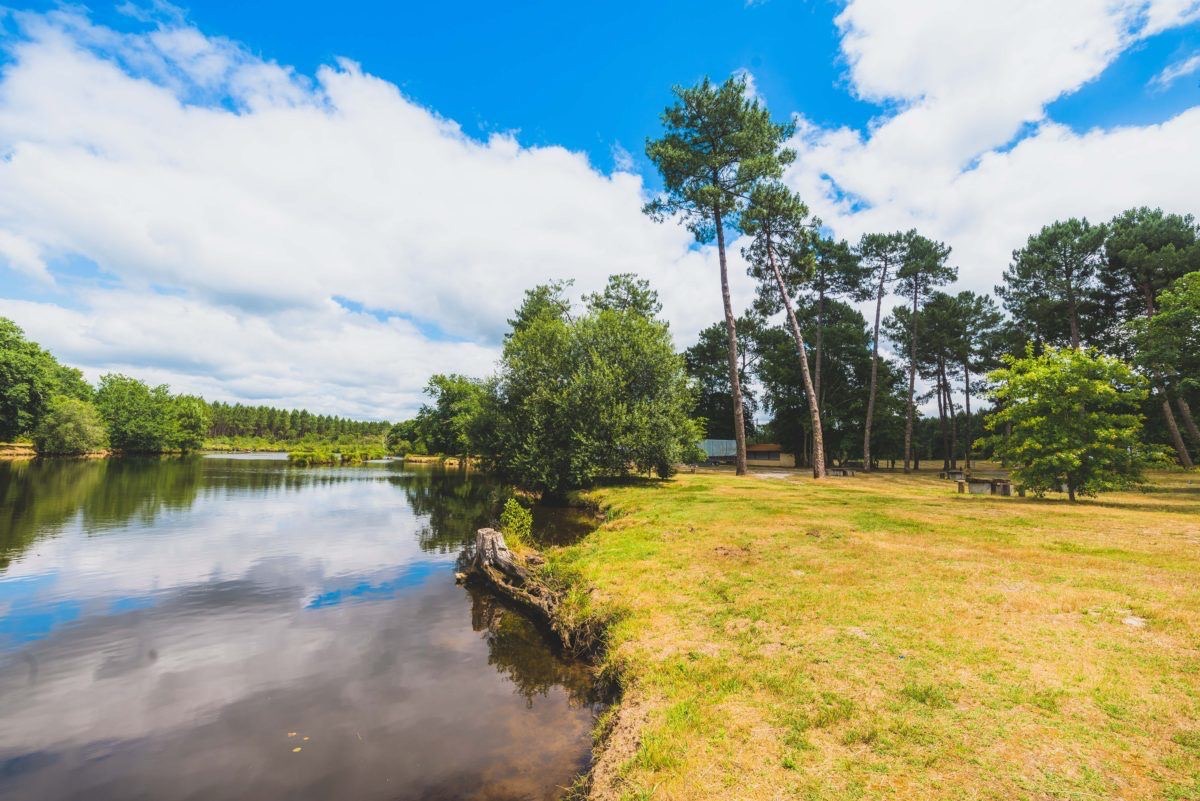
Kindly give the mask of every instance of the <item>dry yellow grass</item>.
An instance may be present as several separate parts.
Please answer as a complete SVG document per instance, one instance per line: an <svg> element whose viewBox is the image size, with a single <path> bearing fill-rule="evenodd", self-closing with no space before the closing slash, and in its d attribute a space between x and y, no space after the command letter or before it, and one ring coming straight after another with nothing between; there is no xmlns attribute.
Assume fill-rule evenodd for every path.
<svg viewBox="0 0 1200 801"><path fill-rule="evenodd" d="M953 483L922 475L881 474L820 482L701 472L661 484L607 488L594 495L615 513L610 521L579 544L551 553L553 568L576 571L595 588L595 600L627 612L613 630L612 659L622 663L629 686L623 717L637 721L637 746L606 762L597 796L628 799L985 799L1200 798L1200 474L1156 475L1153 492L1116 494L1079 502L956 495Z"/></svg>

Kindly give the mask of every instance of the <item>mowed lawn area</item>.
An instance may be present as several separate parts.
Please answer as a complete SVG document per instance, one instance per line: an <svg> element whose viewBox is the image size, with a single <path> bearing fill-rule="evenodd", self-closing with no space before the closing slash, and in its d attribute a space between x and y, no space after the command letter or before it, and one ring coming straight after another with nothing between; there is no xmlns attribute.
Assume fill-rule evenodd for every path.
<svg viewBox="0 0 1200 801"><path fill-rule="evenodd" d="M933 476L889 473L814 481L806 476L768 477L715 471L681 475L668 482L607 488L592 493L610 512L609 522L577 544L551 553L552 564L577 569L594 588L593 601L626 611L614 630L610 659L622 666L628 686L611 752L597 769L596 797L653 799L1006 799L1200 799L1200 474L1157 473L1151 492L1114 494L1080 502L957 495L954 483Z"/></svg>

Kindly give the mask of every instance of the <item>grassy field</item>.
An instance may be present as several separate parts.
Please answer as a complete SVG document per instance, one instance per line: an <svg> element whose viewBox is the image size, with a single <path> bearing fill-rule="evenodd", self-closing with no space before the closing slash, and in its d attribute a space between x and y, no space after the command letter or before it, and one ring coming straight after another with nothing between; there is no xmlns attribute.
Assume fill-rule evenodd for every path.
<svg viewBox="0 0 1200 801"><path fill-rule="evenodd" d="M1156 475L1153 492L1116 494L1079 502L956 495L953 483L923 475L880 474L822 481L701 471L661 484L608 488L593 493L612 513L607 524L577 544L550 554L554 568L577 571L594 587L592 603L625 610L614 630L611 659L622 666L628 687L609 750L596 769L595 797L617 799L1102 799L1200 799L1200 473Z"/></svg>

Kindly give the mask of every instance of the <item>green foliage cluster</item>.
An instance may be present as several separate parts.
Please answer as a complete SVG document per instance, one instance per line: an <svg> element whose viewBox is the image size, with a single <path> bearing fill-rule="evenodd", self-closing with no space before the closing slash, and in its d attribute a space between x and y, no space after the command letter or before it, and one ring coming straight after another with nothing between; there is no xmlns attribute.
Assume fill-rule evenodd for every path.
<svg viewBox="0 0 1200 801"><path fill-rule="evenodd" d="M1013 478L1039 496L1047 492L1066 492L1070 499L1140 484L1144 469L1154 462L1154 452L1142 443L1140 403L1147 395L1146 380L1118 359L1092 351L1051 347L1036 356L1031 347L1024 358L1005 356L1004 366L990 376L996 385L991 394L998 408L988 421L995 453L1014 464Z"/></svg>
<svg viewBox="0 0 1200 801"><path fill-rule="evenodd" d="M509 498L505 503L499 519L500 530L512 544L521 545L529 545L532 541L532 535L533 517L532 512L528 509L515 498Z"/></svg>
<svg viewBox="0 0 1200 801"><path fill-rule="evenodd" d="M323 445L292 450L288 452L288 459L290 463L301 466L362 464L368 461L386 458L388 454L386 448L382 445L359 447L338 448Z"/></svg>
<svg viewBox="0 0 1200 801"><path fill-rule="evenodd" d="M193 451L202 448L210 422L209 406L200 397L187 395L172 395L166 385L151 387L141 380L118 374L107 374L101 378L95 397L95 404L107 428L110 447L128 453L157 453L173 451Z"/></svg>
<svg viewBox="0 0 1200 801"><path fill-rule="evenodd" d="M48 352L26 338L23 330L8 318L0 318L0 441L8 441L31 434L39 425L57 396L89 400L92 391L79 371L62 365Z"/></svg>
<svg viewBox="0 0 1200 801"><path fill-rule="evenodd" d="M34 446L39 454L80 455L102 451L108 448L108 434L104 422L93 404L75 397L60 395L52 398L38 426L33 433Z"/></svg>
<svg viewBox="0 0 1200 801"><path fill-rule="evenodd" d="M28 435L40 454L84 454L111 448L128 453L188 452L210 447L220 450L283 450L298 444L335 453L383 455L382 435L390 428L387 422L364 422L269 407L207 402L196 395L173 395L166 385L152 387L140 380L118 374L104 375L95 389L84 380L80 371L60 364L50 353L25 338L23 331L10 320L0 317L0 441Z"/></svg>
<svg viewBox="0 0 1200 801"><path fill-rule="evenodd" d="M488 383L487 402L470 430L486 463L512 482L558 501L570 489L591 485L599 479L626 476L636 472L669 476L677 464L692 457L702 432L689 414L695 399L681 360L674 350L666 324L647 314L644 306L591 296L582 315L570 317L562 285L531 289L517 314L505 343L498 376Z"/></svg>

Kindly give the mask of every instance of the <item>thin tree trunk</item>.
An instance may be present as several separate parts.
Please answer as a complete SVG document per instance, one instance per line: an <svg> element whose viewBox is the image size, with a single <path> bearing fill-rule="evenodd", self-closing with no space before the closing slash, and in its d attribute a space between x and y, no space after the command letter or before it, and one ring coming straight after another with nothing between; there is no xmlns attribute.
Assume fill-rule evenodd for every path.
<svg viewBox="0 0 1200 801"><path fill-rule="evenodd" d="M819 290L814 349L814 370L813 381L817 399L818 410L822 408L822 399L821 395L822 385L823 341L823 333L825 309L825 296L823 288Z"/></svg>
<svg viewBox="0 0 1200 801"><path fill-rule="evenodd" d="M969 363L965 360L963 364L964 386L965 414L964 421L964 433L965 437L964 454L965 469L970 470L973 443L971 437L970 383Z"/></svg>
<svg viewBox="0 0 1200 801"><path fill-rule="evenodd" d="M1161 406L1171 439L1176 452L1179 464L1190 470L1194 465L1173 414L1171 408L1167 391L1161 381L1156 381L1156 387L1161 397Z"/></svg>
<svg viewBox="0 0 1200 801"><path fill-rule="evenodd" d="M939 422L939 428L941 435L943 455L943 470L950 470L949 440L946 420L944 388L941 377L940 368L935 376L935 383Z"/></svg>
<svg viewBox="0 0 1200 801"><path fill-rule="evenodd" d="M773 249L768 246L768 259L776 279L796 345L801 368L803 381L808 400L812 430L812 470L814 478L820 479L826 476L824 446L820 412L801 331L783 278L774 257Z"/></svg>
<svg viewBox="0 0 1200 801"><path fill-rule="evenodd" d="M912 316L910 323L911 329L909 333L910 341L909 383L907 403L904 445L904 473L910 472L910 462L913 461L912 442L915 405L915 381L916 371L917 315L919 284L918 277L914 276Z"/></svg>
<svg viewBox="0 0 1200 801"><path fill-rule="evenodd" d="M736 323L732 307L729 285L722 216L719 210L714 208L714 215L717 238L722 295L728 339L728 356L731 388L733 399L734 432L736 445L736 474L740 476L745 475L747 471L746 442L744 413L739 372L739 363L736 333Z"/></svg>
<svg viewBox="0 0 1200 801"><path fill-rule="evenodd" d="M869 393L864 430L863 459L863 471L872 471L871 442L871 436L877 385L879 350L878 346L881 314L881 308L888 267L886 261L881 272L877 295L877 301L873 332L872 353Z"/></svg>
<svg viewBox="0 0 1200 801"><path fill-rule="evenodd" d="M942 378L945 388L947 404L949 413L950 433L950 465L951 469L957 469L957 416L953 400L950 380L944 362L941 366L942 374Z"/></svg>
<svg viewBox="0 0 1200 801"><path fill-rule="evenodd" d="M1186 430L1194 445L1200 448L1200 432L1191 411L1190 406L1181 393L1176 396L1176 405L1180 412L1180 416L1183 420Z"/></svg>
<svg viewBox="0 0 1200 801"><path fill-rule="evenodd" d="M1074 350L1079 350L1081 346L1081 342L1078 319L1077 302L1072 276L1068 274L1067 279L1068 307L1070 331L1071 345Z"/></svg>
<svg viewBox="0 0 1200 801"><path fill-rule="evenodd" d="M823 328L824 320L824 309L825 303L823 286L819 291L814 348L814 370L813 374L814 396L818 413L823 406L822 387Z"/></svg>

